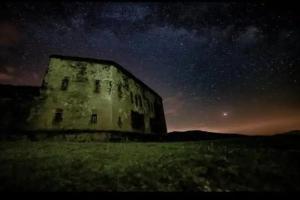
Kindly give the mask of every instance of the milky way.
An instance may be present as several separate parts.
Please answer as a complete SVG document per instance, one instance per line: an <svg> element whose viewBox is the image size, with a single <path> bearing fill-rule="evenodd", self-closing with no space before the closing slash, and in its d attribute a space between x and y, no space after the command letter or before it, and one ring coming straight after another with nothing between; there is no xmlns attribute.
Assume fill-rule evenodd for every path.
<svg viewBox="0 0 300 200"><path fill-rule="evenodd" d="M4 84L27 85L40 85L47 66L49 54L56 54L112 60L119 63L160 94L164 100L168 131L196 129L221 132L238 132L248 134L269 134L296 129L300 129L300 72L299 68L300 36L299 16L296 11L296 5L270 5L261 3L121 3L79 2L40 2L12 2L0 4L1 17L0 22L0 82Z"/></svg>

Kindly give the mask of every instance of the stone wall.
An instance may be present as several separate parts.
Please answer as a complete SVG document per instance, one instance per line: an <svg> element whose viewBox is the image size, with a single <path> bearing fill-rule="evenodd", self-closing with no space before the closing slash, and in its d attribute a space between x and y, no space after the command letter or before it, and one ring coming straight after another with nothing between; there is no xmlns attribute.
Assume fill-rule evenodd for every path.
<svg viewBox="0 0 300 200"><path fill-rule="evenodd" d="M160 123L160 128L154 132L166 133L166 129L165 120L163 112L162 100L159 96L146 86L125 71L116 64L106 62L72 59L68 57L51 57L48 70L44 78L40 96L35 101L35 105L32 109L27 121L27 130L93 130L97 131L106 130L120 131L149 133L153 132L150 121L154 119ZM141 120L145 121L143 126L138 126ZM132 115L136 116L137 120L133 120Z"/></svg>

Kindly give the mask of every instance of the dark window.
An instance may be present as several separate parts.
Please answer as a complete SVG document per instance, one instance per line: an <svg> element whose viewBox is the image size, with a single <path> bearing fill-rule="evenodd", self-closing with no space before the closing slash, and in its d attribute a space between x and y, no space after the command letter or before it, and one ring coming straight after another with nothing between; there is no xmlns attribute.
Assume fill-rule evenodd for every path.
<svg viewBox="0 0 300 200"><path fill-rule="evenodd" d="M65 77L62 81L61 86L61 90L67 90L69 81L68 77Z"/></svg>
<svg viewBox="0 0 300 200"><path fill-rule="evenodd" d="M132 128L135 129L139 130L144 131L145 126L144 123L144 116L143 114L139 114L138 112L131 111L131 120Z"/></svg>
<svg viewBox="0 0 300 200"><path fill-rule="evenodd" d="M55 115L54 116L53 123L56 124L60 123L63 119L63 109L56 109Z"/></svg>
<svg viewBox="0 0 300 200"><path fill-rule="evenodd" d="M97 114L93 113L91 116L91 122L92 124L96 124L97 122Z"/></svg>
<svg viewBox="0 0 300 200"><path fill-rule="evenodd" d="M140 105L142 108L143 105L141 96L139 96Z"/></svg>
<svg viewBox="0 0 300 200"><path fill-rule="evenodd" d="M158 133L165 133L166 131L166 126L164 120L164 115L162 106L156 101L152 104L153 108L153 113L154 111L155 116L154 118L150 118L150 124L151 132Z"/></svg>
<svg viewBox="0 0 300 200"><path fill-rule="evenodd" d="M120 116L119 116L118 121L118 125L120 129L122 126L122 120Z"/></svg>
<svg viewBox="0 0 300 200"><path fill-rule="evenodd" d="M135 103L137 107L138 105L138 98L136 94L135 96Z"/></svg>
<svg viewBox="0 0 300 200"><path fill-rule="evenodd" d="M111 94L112 88L112 82L110 81L109 80L107 89L109 94Z"/></svg>
<svg viewBox="0 0 300 200"><path fill-rule="evenodd" d="M122 87L120 83L118 86L118 96L121 100L123 94L122 91Z"/></svg>
<svg viewBox="0 0 300 200"><path fill-rule="evenodd" d="M130 92L131 103L134 103L133 96L132 92Z"/></svg>
<svg viewBox="0 0 300 200"><path fill-rule="evenodd" d="M100 81L99 80L95 80L95 93L99 93L100 91Z"/></svg>
<svg viewBox="0 0 300 200"><path fill-rule="evenodd" d="M141 96L139 95L137 95L137 106L141 106L142 105L141 102Z"/></svg>

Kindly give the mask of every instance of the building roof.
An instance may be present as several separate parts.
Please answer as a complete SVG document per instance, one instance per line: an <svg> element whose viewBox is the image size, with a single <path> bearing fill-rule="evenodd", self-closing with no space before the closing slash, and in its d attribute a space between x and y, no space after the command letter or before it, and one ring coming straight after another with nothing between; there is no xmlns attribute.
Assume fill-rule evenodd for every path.
<svg viewBox="0 0 300 200"><path fill-rule="evenodd" d="M89 62L103 64L112 65L116 67L124 73L149 90L161 99L162 99L160 95L148 86L143 82L140 80L130 72L119 64L113 61L109 60L98 59L90 58L76 57L72 56L56 55L51 55L50 58L55 58L67 60L78 61Z"/></svg>

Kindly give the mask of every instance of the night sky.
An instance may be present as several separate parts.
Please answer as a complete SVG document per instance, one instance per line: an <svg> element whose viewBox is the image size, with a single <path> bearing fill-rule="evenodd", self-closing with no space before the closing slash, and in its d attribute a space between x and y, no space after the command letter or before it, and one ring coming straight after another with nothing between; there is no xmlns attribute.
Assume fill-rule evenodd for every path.
<svg viewBox="0 0 300 200"><path fill-rule="evenodd" d="M0 83L19 85L40 85L47 66L49 55L56 54L112 60L120 64L160 94L163 98L168 131L181 130L201 130L219 132L230 132L250 134L269 134L292 130L300 129L300 67L299 63L300 41L300 18L295 5L285 5L282 0L281 4L223 2L213 3L124 3L76 2L14 2L0 3Z"/></svg>

